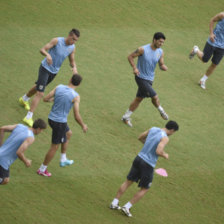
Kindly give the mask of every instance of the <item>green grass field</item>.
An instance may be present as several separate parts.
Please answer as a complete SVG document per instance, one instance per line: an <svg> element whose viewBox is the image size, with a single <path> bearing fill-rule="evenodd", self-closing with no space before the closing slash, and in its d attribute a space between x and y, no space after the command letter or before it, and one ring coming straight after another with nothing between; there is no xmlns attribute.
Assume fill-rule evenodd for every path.
<svg viewBox="0 0 224 224"><path fill-rule="evenodd" d="M49 179L37 175L36 171L42 162L51 142L51 128L35 138L35 142L25 154L32 160L32 167L28 169L18 159L11 167L10 184L0 187L0 224L26 223L101 224L123 223L182 224L211 224L224 222L224 184L223 117L224 106L223 83L223 60L207 83L207 88L205 92L196 84L209 65L200 63L198 59L188 60L188 53L195 43L202 49L208 36L209 30L208 26L210 18L222 10L224 1L194 0L159 0L155 1L149 0L94 0L40 0L36 1L20 0L0 0L0 100L0 125L19 123L26 114L25 110L18 105L18 98L26 93L36 80L40 63L43 58L38 50L53 37L65 36L73 26L81 30L81 36L77 44L76 59L79 73L83 76L83 83L77 90L81 96L80 113L90 129L85 135L70 113L68 122L73 134L67 154L69 158L75 160L75 165L65 168L59 168L59 151L49 166L49 170L54 175ZM169 69L166 73L157 68L154 87L158 94L162 105L173 120L179 122L180 130L171 139L166 149L170 156L169 162L160 158L156 167L165 167L170 177L165 178L155 175L152 187L148 194L132 208L133 218L128 218L119 212L110 210L109 205L120 185L125 179L134 158L143 145L136 139L140 133L153 126L163 127L166 123L160 116L149 100L145 100L132 116L134 128L128 128L119 120L135 96L137 89L132 72L126 57L138 47L151 42L153 34L158 31L164 32L167 38L163 47L165 54L165 62ZM60 83L67 84L71 74L67 59L55 80L46 89L46 93ZM41 102L33 117L46 119L52 105ZM127 202L138 189L135 183L120 200L121 205Z"/></svg>

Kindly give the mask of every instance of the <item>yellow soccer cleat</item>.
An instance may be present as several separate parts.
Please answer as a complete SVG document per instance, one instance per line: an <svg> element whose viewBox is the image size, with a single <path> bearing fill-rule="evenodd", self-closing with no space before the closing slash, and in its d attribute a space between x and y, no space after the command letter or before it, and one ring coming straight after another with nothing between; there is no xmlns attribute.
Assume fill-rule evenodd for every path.
<svg viewBox="0 0 224 224"><path fill-rule="evenodd" d="M28 101L24 101L22 97L20 97L19 100L20 105L24 107L25 109L29 111L30 110L30 106Z"/></svg>
<svg viewBox="0 0 224 224"><path fill-rule="evenodd" d="M34 122L33 123L33 119L32 118L28 119L25 117L23 120L24 124L25 123L30 127L32 127Z"/></svg>

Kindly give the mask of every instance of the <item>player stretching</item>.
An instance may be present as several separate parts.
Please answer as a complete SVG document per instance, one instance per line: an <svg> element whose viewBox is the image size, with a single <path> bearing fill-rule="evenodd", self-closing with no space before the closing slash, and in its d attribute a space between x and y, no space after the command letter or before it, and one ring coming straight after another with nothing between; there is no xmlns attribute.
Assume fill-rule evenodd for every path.
<svg viewBox="0 0 224 224"><path fill-rule="evenodd" d="M28 127L22 124L9 125L0 127L0 184L7 184L9 181L9 173L10 173L9 169L13 162L18 158L22 161L23 161L26 167L30 167L32 162L32 161L26 158L24 154L25 150L34 142L34 135L37 135L42 132L43 129L46 129L46 124L43 120L39 119L34 122L34 123L32 128L28 128ZM12 132L11 134L4 143L2 146L5 131L6 132Z"/></svg>

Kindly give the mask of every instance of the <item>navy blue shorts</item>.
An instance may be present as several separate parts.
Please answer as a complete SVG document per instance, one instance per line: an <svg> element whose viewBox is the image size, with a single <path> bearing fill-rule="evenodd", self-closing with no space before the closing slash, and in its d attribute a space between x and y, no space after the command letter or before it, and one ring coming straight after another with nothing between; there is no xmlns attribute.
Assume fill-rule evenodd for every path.
<svg viewBox="0 0 224 224"><path fill-rule="evenodd" d="M51 73L42 66L42 63L39 68L39 72L38 79L35 84L36 84L36 90L40 92L44 92L46 86L55 78L56 74Z"/></svg>
<svg viewBox="0 0 224 224"><path fill-rule="evenodd" d="M143 98L147 97L151 97L151 98L157 95L155 91L152 87L152 81L143 79L138 77L139 76L135 76L135 80L138 86L138 90L136 96L137 97Z"/></svg>
<svg viewBox="0 0 224 224"><path fill-rule="evenodd" d="M67 141L66 134L70 129L69 128L67 124L68 123L62 123L54 121L50 119L48 119L48 122L50 126L52 129L52 143L54 144L58 144L65 143Z"/></svg>
<svg viewBox="0 0 224 224"><path fill-rule="evenodd" d="M4 179L9 177L10 173L9 168L8 170L4 169L0 164L0 185L4 180Z"/></svg>
<svg viewBox="0 0 224 224"><path fill-rule="evenodd" d="M152 183L154 171L154 168L144 161L143 159L138 156L133 160L132 166L127 177L128 180L136 182L139 182L138 186L142 188L146 188L146 189L150 188L150 187Z"/></svg>
<svg viewBox="0 0 224 224"><path fill-rule="evenodd" d="M202 58L203 63L204 62L208 62L211 57L212 57L212 63L216 65L218 65L223 57L224 55L224 49L218 48L211 45L207 42L206 42L203 52L204 54ZM212 56L213 54L213 58Z"/></svg>

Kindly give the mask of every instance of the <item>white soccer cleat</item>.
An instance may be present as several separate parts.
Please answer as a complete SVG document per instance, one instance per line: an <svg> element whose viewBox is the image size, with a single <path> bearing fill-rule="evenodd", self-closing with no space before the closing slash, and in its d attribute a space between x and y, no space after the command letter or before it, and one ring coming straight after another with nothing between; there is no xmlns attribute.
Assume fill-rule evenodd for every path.
<svg viewBox="0 0 224 224"><path fill-rule="evenodd" d="M118 205L113 205L111 202L110 208L116 210L120 210L122 208L117 204Z"/></svg>
<svg viewBox="0 0 224 224"><path fill-rule="evenodd" d="M125 118L123 116L121 120L130 127L132 127L133 126L131 122L131 119L129 118Z"/></svg>
<svg viewBox="0 0 224 224"><path fill-rule="evenodd" d="M165 111L163 110L161 111L160 112L161 117L165 120L168 120L169 118Z"/></svg>
<svg viewBox="0 0 224 224"><path fill-rule="evenodd" d="M201 80L200 79L199 84L202 89L206 89L205 82L206 81Z"/></svg>
<svg viewBox="0 0 224 224"><path fill-rule="evenodd" d="M128 208L124 207L121 208L121 209L126 216L131 217L132 217L132 215L129 210Z"/></svg>
<svg viewBox="0 0 224 224"><path fill-rule="evenodd" d="M189 59L192 59L196 54L199 49L199 47L198 46L194 46L192 50L189 55Z"/></svg>

